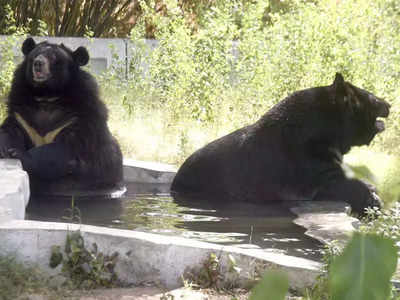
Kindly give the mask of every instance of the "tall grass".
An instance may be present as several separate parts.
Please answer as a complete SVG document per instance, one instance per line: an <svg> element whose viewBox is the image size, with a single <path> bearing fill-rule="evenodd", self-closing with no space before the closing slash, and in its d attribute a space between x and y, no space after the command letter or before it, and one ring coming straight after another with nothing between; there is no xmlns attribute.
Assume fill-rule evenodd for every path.
<svg viewBox="0 0 400 300"><path fill-rule="evenodd" d="M120 138L126 153L144 159L153 159L176 163L181 162L188 153L217 137L256 120L273 105L290 93L303 88L330 84L336 72L342 72L346 79L388 100L393 105L385 133L377 137L373 146L378 150L397 154L399 142L400 52L396 46L400 44L400 8L395 0L342 1L326 0L317 2L294 1L282 12L269 14L266 22L269 1L259 1L245 4L241 1L217 2L202 18L197 32L193 33L177 6L177 0L166 1L170 13L166 16L146 15L146 7L143 3L144 15L143 20L150 17L158 29L156 35L158 46L152 51L142 39L145 23L138 23L132 32L131 38L135 45L130 51L132 59L128 80L116 63L111 71L99 78L105 96L111 109L111 126Z"/></svg>

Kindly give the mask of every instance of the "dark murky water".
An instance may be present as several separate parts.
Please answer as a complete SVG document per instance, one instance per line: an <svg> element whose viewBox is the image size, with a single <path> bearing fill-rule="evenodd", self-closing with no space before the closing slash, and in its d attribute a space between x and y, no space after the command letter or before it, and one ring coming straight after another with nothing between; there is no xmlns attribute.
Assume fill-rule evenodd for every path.
<svg viewBox="0 0 400 300"><path fill-rule="evenodd" d="M209 204L194 205L188 204L180 205L176 204L168 193L169 185L139 184L129 184L127 194L121 199L102 199L96 198L88 199L49 198L31 199L27 209L26 219L33 220L63 222L79 222L86 224L149 232L168 235L177 235L203 241L227 245L233 245L245 248L260 248L270 252L287 254L317 260L321 258L319 250L323 247L319 242L304 235L304 229L292 223L294 216L288 209L279 205L259 205L236 203L220 208L213 207ZM72 202L75 208L71 210Z"/></svg>

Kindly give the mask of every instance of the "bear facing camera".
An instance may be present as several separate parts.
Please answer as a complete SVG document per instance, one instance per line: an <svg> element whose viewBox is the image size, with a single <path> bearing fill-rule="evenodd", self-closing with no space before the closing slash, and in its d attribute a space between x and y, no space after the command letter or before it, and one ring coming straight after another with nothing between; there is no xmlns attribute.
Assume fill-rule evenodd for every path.
<svg viewBox="0 0 400 300"><path fill-rule="evenodd" d="M22 43L23 62L16 68L7 102L7 116L0 128L0 158L13 158L20 159L29 176L32 194L66 195L85 190L89 191L114 189L122 187L122 156L120 148L116 140L111 134L107 124L108 114L105 104L101 101L96 80L88 73L80 68L89 62L89 54L86 48L80 47L73 51L64 45L45 42L37 43L30 36Z"/></svg>
<svg viewBox="0 0 400 300"><path fill-rule="evenodd" d="M222 204L234 201L243 201L263 203L275 203L279 201L306 200L347 201L355 212L362 215L366 206L380 206L381 202L373 186L356 179L347 178L342 167L342 158L353 146L368 145L376 135L384 130L384 123L380 118L388 118L390 106L387 102L345 80L339 72L331 85L311 88L293 93L273 107L255 123L240 129L208 144L191 155L178 170L171 187L176 201L184 201L189 198L210 199L211 195L215 202Z"/></svg>

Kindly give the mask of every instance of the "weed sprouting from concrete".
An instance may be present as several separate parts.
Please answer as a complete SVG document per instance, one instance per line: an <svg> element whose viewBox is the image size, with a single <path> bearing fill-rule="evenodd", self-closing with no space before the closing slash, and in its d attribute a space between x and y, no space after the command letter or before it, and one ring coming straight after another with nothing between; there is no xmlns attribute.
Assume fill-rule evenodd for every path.
<svg viewBox="0 0 400 300"><path fill-rule="evenodd" d="M238 277L241 271L241 270L237 265L236 261L233 255L228 255L228 267L226 271L222 266L221 261L221 257L213 253L211 253L208 258L203 262L202 267L198 270L193 270L186 272L183 278L184 285L191 288L198 289L212 289L218 292L222 292L226 293L231 294L234 289L238 287L236 283L232 278Z"/></svg>
<svg viewBox="0 0 400 300"><path fill-rule="evenodd" d="M71 207L65 210L67 215L62 217L62 219L67 221L69 223L76 223L80 224L81 222L81 214L80 209L76 206L75 205L75 200L74 196L72 196L71 201Z"/></svg>
<svg viewBox="0 0 400 300"><path fill-rule="evenodd" d="M104 254L98 250L97 244L93 242L91 251L85 247L85 243L80 231L75 231L77 232L68 233L63 254L60 246L53 246L50 261L50 265L53 269L62 263L62 272L70 281L74 288L82 288L91 289L101 287L113 287L117 286L118 280L116 273L113 271L119 254L116 252L109 256Z"/></svg>

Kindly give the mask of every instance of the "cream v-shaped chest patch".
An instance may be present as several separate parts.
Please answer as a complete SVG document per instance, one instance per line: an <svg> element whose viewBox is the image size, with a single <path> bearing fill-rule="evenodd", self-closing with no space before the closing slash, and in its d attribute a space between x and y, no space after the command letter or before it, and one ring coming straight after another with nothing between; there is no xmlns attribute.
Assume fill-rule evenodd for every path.
<svg viewBox="0 0 400 300"><path fill-rule="evenodd" d="M17 121L24 129L30 138L35 147L41 146L47 144L52 143L58 134L65 128L75 122L77 118L75 117L72 118L63 123L62 125L49 132L43 136L38 133L36 129L29 125L26 121L19 113L15 113L15 117Z"/></svg>

